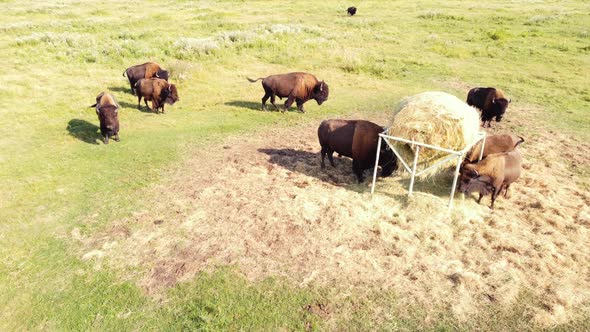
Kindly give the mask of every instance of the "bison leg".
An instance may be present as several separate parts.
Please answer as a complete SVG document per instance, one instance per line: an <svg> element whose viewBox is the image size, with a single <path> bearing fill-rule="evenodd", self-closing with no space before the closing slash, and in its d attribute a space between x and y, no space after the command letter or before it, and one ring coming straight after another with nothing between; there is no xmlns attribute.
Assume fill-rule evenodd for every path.
<svg viewBox="0 0 590 332"><path fill-rule="evenodd" d="M480 191L479 196L479 198L478 198L477 202L479 205L482 199L483 195Z"/></svg>
<svg viewBox="0 0 590 332"><path fill-rule="evenodd" d="M108 134L104 134L103 136L103 140L104 144L108 144L109 142L109 138Z"/></svg>
<svg viewBox="0 0 590 332"><path fill-rule="evenodd" d="M278 106L275 103L276 97L275 99L276 95L274 94L272 94L271 97L271 103L275 108L278 112L280 110Z"/></svg>
<svg viewBox="0 0 590 332"><path fill-rule="evenodd" d="M133 84L130 80L131 91L132 95L136 95L134 84L134 82Z"/></svg>
<svg viewBox="0 0 590 332"><path fill-rule="evenodd" d="M333 150L329 150L328 153L328 158L332 167L336 167L335 166L333 159L333 152L334 152Z"/></svg>
<svg viewBox="0 0 590 332"><path fill-rule="evenodd" d="M302 113L305 113L305 111L303 107L303 102L301 100L297 99L296 102L298 111Z"/></svg>
<svg viewBox="0 0 590 332"><path fill-rule="evenodd" d="M120 140L118 133L117 132L114 136L114 140L117 142L121 141Z"/></svg>
<svg viewBox="0 0 590 332"><path fill-rule="evenodd" d="M508 198L508 190L510 186L510 184L508 184L507 186L506 184L504 196L506 198Z"/></svg>
<svg viewBox="0 0 590 332"><path fill-rule="evenodd" d="M264 95L262 99L262 110L264 111L268 111L266 107L266 102L271 95L269 95L268 93Z"/></svg>
<svg viewBox="0 0 590 332"><path fill-rule="evenodd" d="M321 169L325 169L325 162L324 162L326 154L328 153L328 148L322 146L321 151Z"/></svg>
<svg viewBox="0 0 590 332"><path fill-rule="evenodd" d="M140 95L138 95L138 109L141 109L140 103L142 98L142 96Z"/></svg>
<svg viewBox="0 0 590 332"><path fill-rule="evenodd" d="M362 183L364 181L363 172L364 171L360 164L357 160L353 160L353 164L352 166L353 172L356 176L357 177L358 183Z"/></svg>
<svg viewBox="0 0 590 332"><path fill-rule="evenodd" d="M284 105L284 109L283 112L288 110L291 106L295 100L295 99L291 94L287 99L287 100Z"/></svg>
<svg viewBox="0 0 590 332"><path fill-rule="evenodd" d="M492 194L492 197L490 209L494 210L493 209L494 204L497 197L503 188L501 185L498 189L494 188L494 190Z"/></svg>

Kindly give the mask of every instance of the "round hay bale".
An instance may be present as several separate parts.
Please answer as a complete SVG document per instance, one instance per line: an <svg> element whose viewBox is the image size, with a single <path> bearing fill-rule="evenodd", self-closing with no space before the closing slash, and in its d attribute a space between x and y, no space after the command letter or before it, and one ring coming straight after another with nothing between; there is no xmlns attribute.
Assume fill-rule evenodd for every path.
<svg viewBox="0 0 590 332"><path fill-rule="evenodd" d="M462 150L476 138L479 130L479 118L478 113L475 109L453 95L442 92L427 92L405 98L396 106L390 126L388 130L388 135L395 136L418 142L424 143L443 148L454 150ZM421 147L418 161L419 169L424 169L449 155L444 152L427 148ZM398 152L411 167L417 145L392 141L395 145ZM430 176L447 167L456 163L456 160L443 164L423 176Z"/></svg>

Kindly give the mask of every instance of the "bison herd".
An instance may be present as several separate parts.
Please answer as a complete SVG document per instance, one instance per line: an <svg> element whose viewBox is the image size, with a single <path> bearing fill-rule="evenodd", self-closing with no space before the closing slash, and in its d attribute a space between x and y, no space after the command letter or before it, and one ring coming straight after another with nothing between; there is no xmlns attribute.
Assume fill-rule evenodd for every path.
<svg viewBox="0 0 590 332"><path fill-rule="evenodd" d="M497 197L504 189L506 197L510 185L520 176L522 159L517 148L525 139L514 135L493 135L486 138L482 161L477 161L481 151L481 143L475 146L465 159L460 169L459 190L464 193L479 192L478 204L484 195L491 194L491 209ZM333 156L334 152L352 159L352 171L359 183L364 181L364 171L373 167L378 145L379 135L385 128L369 121L332 119L323 121L318 128L318 137L321 148L321 168L325 169L325 158L327 154L331 166L335 167ZM329 85L312 74L301 72L292 72L253 79L247 78L250 82L261 81L264 92L262 99L262 108L265 112L268 98L275 109L284 112L295 102L299 112L304 113L304 103L312 99L320 105L329 99ZM165 104L173 104L179 100L176 86L168 82L169 72L161 68L157 63L148 62L127 68L122 75L128 78L132 95L138 96L138 108L141 108L142 97L147 108L159 113L164 113ZM483 127L491 127L491 120L501 121L511 100L506 98L501 90L490 87L477 87L469 90L466 103L480 110ZM100 130L104 144L108 144L110 137L119 142L119 106L114 96L107 92L101 92L96 98L96 103L90 106L96 109L100 124ZM381 169L381 176L387 177L397 170L397 157L388 144L383 144L379 153L379 165ZM275 103L276 97L287 98L281 110ZM356 8L350 7L349 14L354 15ZM151 109L147 101L152 103Z"/></svg>

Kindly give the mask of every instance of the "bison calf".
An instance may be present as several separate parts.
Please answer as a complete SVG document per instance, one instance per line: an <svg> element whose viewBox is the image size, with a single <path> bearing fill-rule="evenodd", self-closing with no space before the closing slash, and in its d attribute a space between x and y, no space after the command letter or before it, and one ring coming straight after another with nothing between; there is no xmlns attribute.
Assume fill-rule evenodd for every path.
<svg viewBox="0 0 590 332"><path fill-rule="evenodd" d="M152 101L152 109L157 113L161 108L161 112L164 113L164 106L166 102L171 105L179 100L178 93L175 85L167 82L166 80L157 78L151 78L149 79L142 79L137 82L135 86L138 98L138 110L140 107L141 98L143 98L146 106L149 110L148 101Z"/></svg>
<svg viewBox="0 0 590 332"><path fill-rule="evenodd" d="M524 138L515 135L505 134L500 135L491 135L486 137L485 140L484 150L482 155L482 159L491 154L497 153L508 152L515 150L520 144L524 142ZM479 158L481 151L482 142L478 142L468 154L466 158L466 162L476 162Z"/></svg>
<svg viewBox="0 0 590 332"><path fill-rule="evenodd" d="M114 136L114 140L118 142L120 141L119 134L118 136L119 128L118 111L119 107L114 97L110 94L102 91L96 98L96 103L91 106L96 108L96 112L98 116L100 124L100 130L103 137L104 144L109 144L109 138Z"/></svg>
<svg viewBox="0 0 590 332"><path fill-rule="evenodd" d="M472 89L468 92L467 101L466 101L468 105L473 106L481 110L481 118L484 128L487 121L489 127L491 127L491 122L494 117L496 122L500 122L511 100L506 98L501 90L490 87L486 88L478 87Z"/></svg>
<svg viewBox="0 0 590 332"><path fill-rule="evenodd" d="M154 77L163 79L168 81L169 76L169 72L161 68L160 65L154 62L147 62L140 65L136 65L128 68L123 72L123 76L127 75L131 88L132 95L136 95L135 84L141 79L146 78L150 78Z"/></svg>
<svg viewBox="0 0 590 332"><path fill-rule="evenodd" d="M311 99L315 99L319 106L328 99L329 93L328 85L323 81L319 81L314 75L301 72L295 72L286 74L273 75L263 78L259 78L255 79L247 78L251 83L262 79L262 83L265 93L262 99L262 109L266 111L266 101L270 98L271 103L278 111L279 109L274 102L277 95L280 98L286 97L287 101L285 102L283 112L287 110L295 100L298 111L304 113L303 103Z"/></svg>
<svg viewBox="0 0 590 332"><path fill-rule="evenodd" d="M378 134L383 132L383 127L368 121L360 120L325 120L320 125L318 129L318 136L321 147L321 167L325 168L324 160L327 153L331 166L335 167L332 154L335 152L353 159L352 168L353 172L356 176L359 183L364 180L363 171L374 166L378 142ZM397 158L387 144L382 144L379 159L379 164L382 168L381 176L385 177L390 176L397 168Z"/></svg>
<svg viewBox="0 0 590 332"><path fill-rule="evenodd" d="M491 204L490 208L493 209L494 203L501 190L505 189L505 197L507 196L510 185L519 178L521 172L522 158L518 150L504 153L491 154L478 163L471 163L463 165L461 171L459 189L462 193L467 194L473 192L479 192L478 205L484 195L491 194Z"/></svg>

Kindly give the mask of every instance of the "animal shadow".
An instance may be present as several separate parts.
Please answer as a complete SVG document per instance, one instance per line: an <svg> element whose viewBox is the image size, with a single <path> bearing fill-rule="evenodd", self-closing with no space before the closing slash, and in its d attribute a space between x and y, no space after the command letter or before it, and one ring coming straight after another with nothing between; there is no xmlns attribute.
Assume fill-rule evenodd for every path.
<svg viewBox="0 0 590 332"><path fill-rule="evenodd" d="M96 141L101 138L101 134L98 132L99 128L98 126L89 122L85 120L77 119L73 119L68 122L67 129L70 135L76 138L81 141L91 144L100 144Z"/></svg>
<svg viewBox="0 0 590 332"><path fill-rule="evenodd" d="M263 111L261 102L242 101L234 100L235 101L226 102L223 104L240 108L245 108L257 111ZM266 106L269 112L279 112L283 109L283 102L275 102L279 109L278 111L269 103L271 102L267 102ZM293 106L286 111L291 112L297 112L297 107Z"/></svg>
<svg viewBox="0 0 590 332"><path fill-rule="evenodd" d="M130 88L123 87L119 86L110 86L112 87L108 87L108 90L112 92L123 92L131 94L131 92Z"/></svg>
<svg viewBox="0 0 590 332"><path fill-rule="evenodd" d="M143 99L139 109L137 108L137 104L135 103L131 103L124 101L120 101L118 102L121 107L126 108L130 108L138 110L144 113L155 113L155 112L148 108L147 109L144 102L143 104Z"/></svg>
<svg viewBox="0 0 590 332"><path fill-rule="evenodd" d="M328 183L348 189L358 191L356 178L352 172L352 163L351 159L344 157L338 158L336 154L334 156L335 167L331 166L326 157L326 169L321 169L319 151L309 152L311 151L297 150L288 148L282 149L264 148L257 151L267 154L270 157L268 162L282 167L291 171L301 173ZM366 177L365 181L368 181L368 171L365 172Z"/></svg>

